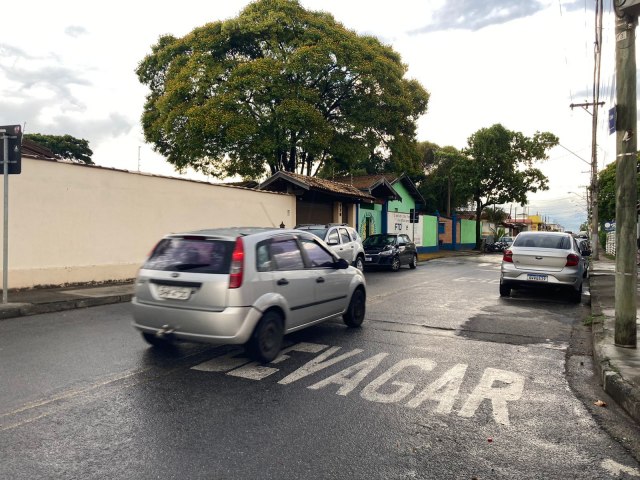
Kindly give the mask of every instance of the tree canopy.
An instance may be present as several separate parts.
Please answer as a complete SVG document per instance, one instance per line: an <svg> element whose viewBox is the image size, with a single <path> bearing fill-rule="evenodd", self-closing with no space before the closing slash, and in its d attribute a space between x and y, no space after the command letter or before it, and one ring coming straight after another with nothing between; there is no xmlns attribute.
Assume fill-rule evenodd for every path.
<svg viewBox="0 0 640 480"><path fill-rule="evenodd" d="M483 209L488 205L516 202L525 205L527 201L527 193L548 189L548 180L541 170L535 167L535 162L547 159L547 150L558 144L558 138L550 132L537 132L530 138L521 133L509 130L500 124L496 124L490 127L478 130L468 140L468 146L463 151L467 158L459 170L460 174L471 189L471 196L476 207L476 218L480 220ZM480 243L480 222L476 222L477 248Z"/></svg>
<svg viewBox="0 0 640 480"><path fill-rule="evenodd" d="M617 162L614 161L598 173L598 217L601 222L615 220L616 216L616 168ZM640 200L640 175L638 175L638 197ZM639 168L640 170L640 157L637 157Z"/></svg>
<svg viewBox="0 0 640 480"><path fill-rule="evenodd" d="M296 0L260 0L250 4L235 18L206 24L181 38L162 36L135 70L140 82L149 87L142 119L145 138L179 170L190 167L216 177L239 176L254 178L281 170L313 175L322 168L339 175L361 169L368 171L386 169L403 170L403 162L416 159L415 121L426 111L429 95L417 81L403 78L407 69L396 52L373 37L359 35L335 21L329 13L306 11Z"/></svg>
<svg viewBox="0 0 640 480"><path fill-rule="evenodd" d="M423 175L412 177L417 185L420 192L425 200L424 210L431 213L438 212L445 215L450 216L453 210L464 206L469 203L471 196L469 185L464 177L458 174L466 159L462 152L451 146L440 147L432 142L420 142L418 146L422 159Z"/></svg>
<svg viewBox="0 0 640 480"><path fill-rule="evenodd" d="M52 151L57 158L93 165L94 163L91 158L93 152L89 147L89 142L84 139L79 139L70 135L48 135L36 133L34 134L25 134L24 137L45 147Z"/></svg>

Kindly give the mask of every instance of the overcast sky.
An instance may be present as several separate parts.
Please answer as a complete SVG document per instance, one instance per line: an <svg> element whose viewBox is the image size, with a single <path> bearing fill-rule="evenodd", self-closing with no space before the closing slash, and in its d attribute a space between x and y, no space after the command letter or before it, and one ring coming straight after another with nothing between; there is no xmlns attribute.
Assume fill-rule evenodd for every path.
<svg viewBox="0 0 640 480"><path fill-rule="evenodd" d="M592 101L595 0L353 0L301 0L306 9L328 11L349 29L376 36L399 52L408 67L408 76L417 79L431 94L428 111L419 121L418 140L464 148L470 135L481 128L498 123L531 136L538 130L556 133L562 146L551 151L549 160L540 166L550 180L550 191L531 196L529 214L539 213L573 230L586 218L585 188L589 183L589 165L591 154L591 115L582 108L570 109L569 104ZM162 34L182 36L207 22L235 17L249 2L241 0L121 1L97 2L35 0L28 3L11 22L5 18L0 29L0 124L26 124L25 133L68 134L89 140L97 165L176 176L171 167L144 142L139 120L147 91L138 81L134 70ZM605 0L605 11L601 87L601 99L607 103L600 112L598 135L599 170L615 159L615 138L607 133L607 112L614 100L614 26L610 0Z"/></svg>

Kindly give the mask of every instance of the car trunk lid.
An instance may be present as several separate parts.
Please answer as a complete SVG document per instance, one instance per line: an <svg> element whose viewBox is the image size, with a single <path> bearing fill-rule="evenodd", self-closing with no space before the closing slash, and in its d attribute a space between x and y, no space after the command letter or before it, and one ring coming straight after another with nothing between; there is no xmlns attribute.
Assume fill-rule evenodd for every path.
<svg viewBox="0 0 640 480"><path fill-rule="evenodd" d="M525 270L557 272L562 270L565 266L567 261L567 252L563 250L531 248L521 247L522 248L512 249L512 255L513 263L517 269Z"/></svg>

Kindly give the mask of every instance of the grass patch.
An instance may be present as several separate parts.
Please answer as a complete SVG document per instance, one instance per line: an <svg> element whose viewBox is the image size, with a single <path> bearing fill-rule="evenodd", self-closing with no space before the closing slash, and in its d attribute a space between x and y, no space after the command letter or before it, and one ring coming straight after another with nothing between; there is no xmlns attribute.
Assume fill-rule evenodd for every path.
<svg viewBox="0 0 640 480"><path fill-rule="evenodd" d="M587 326L591 326L595 323L602 323L602 321L604 317L603 315L596 315L590 314L583 319L583 325Z"/></svg>

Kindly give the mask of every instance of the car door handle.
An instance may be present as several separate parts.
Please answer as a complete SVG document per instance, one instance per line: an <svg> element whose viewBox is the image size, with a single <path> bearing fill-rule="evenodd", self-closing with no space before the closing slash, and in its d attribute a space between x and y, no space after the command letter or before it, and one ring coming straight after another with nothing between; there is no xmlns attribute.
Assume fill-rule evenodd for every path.
<svg viewBox="0 0 640 480"><path fill-rule="evenodd" d="M326 280L322 277L318 277L317 279L316 277L316 283L324 283L325 281Z"/></svg>
<svg viewBox="0 0 640 480"><path fill-rule="evenodd" d="M282 285L288 285L289 283L287 279L285 278L283 278L277 281L277 285L281 286Z"/></svg>

